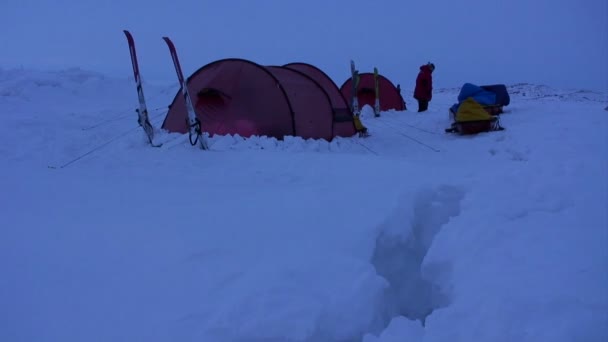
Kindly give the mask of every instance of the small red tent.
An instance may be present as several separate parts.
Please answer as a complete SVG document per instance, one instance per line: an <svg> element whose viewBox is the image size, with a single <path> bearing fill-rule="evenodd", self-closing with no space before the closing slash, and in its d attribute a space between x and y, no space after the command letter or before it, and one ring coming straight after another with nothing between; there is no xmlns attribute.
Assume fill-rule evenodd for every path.
<svg viewBox="0 0 608 342"><path fill-rule="evenodd" d="M378 75L380 106L380 111L387 111L393 109L399 111L406 110L406 104L401 95L400 91L392 82L382 75ZM375 101L375 90L374 73L364 73L359 74L360 78L357 95L359 106L361 108L367 104L373 108ZM352 96L352 78L349 78L344 82L340 88L340 90L345 99L350 100Z"/></svg>
<svg viewBox="0 0 608 342"><path fill-rule="evenodd" d="M351 128L346 130L340 125L339 129L334 129L334 114L331 100L321 84L304 73L288 68L271 66L265 67L244 59L230 58L216 61L203 66L189 77L187 82L194 107L203 131L213 135L221 135L238 134L244 137L255 135L273 137L281 140L286 136L298 136L305 138L332 140L335 136L351 136L356 134L352 114L349 116ZM162 127L170 132L186 133L188 131L186 107L180 90L173 99Z"/></svg>

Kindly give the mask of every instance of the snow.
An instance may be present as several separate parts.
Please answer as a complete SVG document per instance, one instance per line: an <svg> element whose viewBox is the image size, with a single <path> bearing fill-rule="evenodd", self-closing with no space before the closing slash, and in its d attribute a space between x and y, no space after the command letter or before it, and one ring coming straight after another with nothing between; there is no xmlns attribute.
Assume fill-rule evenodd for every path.
<svg viewBox="0 0 608 342"><path fill-rule="evenodd" d="M374 119L372 108L364 107L363 121L373 135L367 138L340 138L330 143L292 138L280 142L270 138L212 137L210 152L190 146L187 136L160 132L163 147L151 148L136 121L136 95L133 79L118 79L80 69L54 70L0 70L0 112L5 122L0 128L2 169L0 207L0 341L473 341L605 341L608 337L608 152L606 94L529 84L510 85L512 100L500 120L506 130L467 137L443 133L449 124L448 108L455 102L459 89L437 89L428 113L416 113L410 89L403 89L409 111L389 111ZM144 84L154 125L159 128L168 105L178 89L174 84Z"/></svg>

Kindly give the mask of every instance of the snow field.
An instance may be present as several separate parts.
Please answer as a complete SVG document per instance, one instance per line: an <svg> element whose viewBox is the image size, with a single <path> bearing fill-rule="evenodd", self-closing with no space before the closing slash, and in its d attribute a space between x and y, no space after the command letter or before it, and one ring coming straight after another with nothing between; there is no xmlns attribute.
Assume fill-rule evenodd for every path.
<svg viewBox="0 0 608 342"><path fill-rule="evenodd" d="M512 103L500 120L506 131L463 137L442 132L449 125L447 109L455 100L459 90L439 90L428 113L414 113L415 102L407 97L408 112L383 112L381 118L372 118L364 107L363 119L373 136L366 138L338 139L330 143L291 138L281 142L267 138L213 137L209 153L193 148L183 135L162 134L163 148L150 148L136 123L134 87L130 80L115 80L83 71L47 72L0 71L0 111L7 122L0 129L3 164L0 243L0 303L0 339L10 341L56 340L237 341L574 341L604 341L608 336L607 221L608 119L597 94L526 85L511 86ZM178 88L161 85L145 85L155 126L161 126L163 107Z"/></svg>

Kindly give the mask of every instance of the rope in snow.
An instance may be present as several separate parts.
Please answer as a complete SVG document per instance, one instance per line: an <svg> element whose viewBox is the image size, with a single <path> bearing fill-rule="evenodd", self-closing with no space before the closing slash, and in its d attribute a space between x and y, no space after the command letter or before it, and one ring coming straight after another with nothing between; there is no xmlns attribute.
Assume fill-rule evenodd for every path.
<svg viewBox="0 0 608 342"><path fill-rule="evenodd" d="M431 146L400 131L391 125L383 122L382 121L378 121L385 125L385 127L392 129L398 134L403 136L421 145L426 147L431 150L435 152L440 152L440 150Z"/></svg>
<svg viewBox="0 0 608 342"><path fill-rule="evenodd" d="M421 145L426 147L435 152L440 152L440 150L435 148L420 141L405 134L400 132L396 132L399 134L405 137L410 139L411 140L416 142Z"/></svg>
<svg viewBox="0 0 608 342"><path fill-rule="evenodd" d="M355 142L363 147L373 154L375 155L379 155L379 154L364 144L359 141L355 140Z"/></svg>
<svg viewBox="0 0 608 342"><path fill-rule="evenodd" d="M137 129L140 129L139 125L138 127L134 128L131 129L113 138L85 153L77 157L58 167L56 166L49 166L49 168L55 169L60 168L64 168L69 165L99 150L113 142L131 133Z"/></svg>
<svg viewBox="0 0 608 342"><path fill-rule="evenodd" d="M427 130L424 129L416 126L405 123L403 124L405 125L418 130L424 132L431 134L437 135L439 133L431 131Z"/></svg>
<svg viewBox="0 0 608 342"><path fill-rule="evenodd" d="M108 119L102 121L90 126L82 128L82 130L89 130L109 123L115 121L123 119L132 114L131 110L128 110L128 112L126 111L121 112L118 116ZM150 110L149 112L151 113L162 109L166 109L166 106L162 106L164 107L160 107ZM159 116L164 113L159 113L155 118Z"/></svg>
<svg viewBox="0 0 608 342"><path fill-rule="evenodd" d="M395 120L390 119L392 120L387 120L392 122L387 122L386 120L378 121L380 122L391 126L404 125L415 129L423 132L431 134L438 135L439 133L432 131L427 130L410 124L404 123L399 122L398 125ZM383 118L386 119L386 117Z"/></svg>

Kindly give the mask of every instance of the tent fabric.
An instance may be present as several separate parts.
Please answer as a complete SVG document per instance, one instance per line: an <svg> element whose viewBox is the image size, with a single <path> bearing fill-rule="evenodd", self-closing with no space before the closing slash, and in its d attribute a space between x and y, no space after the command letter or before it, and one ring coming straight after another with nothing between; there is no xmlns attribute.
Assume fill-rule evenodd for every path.
<svg viewBox="0 0 608 342"><path fill-rule="evenodd" d="M496 104L496 94L490 91L484 89L476 85L469 83L465 83L462 87L460 93L458 97L458 101L461 102L470 97L474 97L475 101L483 105L492 105Z"/></svg>
<svg viewBox="0 0 608 342"><path fill-rule="evenodd" d="M315 81L301 72L286 68L271 66L267 68L279 81L284 90L288 100L291 105L296 135L306 138L322 138L328 140L332 140L333 113L330 98L320 85Z"/></svg>
<svg viewBox="0 0 608 342"><path fill-rule="evenodd" d="M394 110L401 111L406 109L405 102L399 90L392 82L382 75L378 75L379 90L380 98L380 110L383 111ZM374 107L375 99L375 90L374 73L362 73L358 75L360 76L357 94L358 102L361 109L365 104ZM340 87L340 91L349 104L352 97L352 77L344 82Z"/></svg>
<svg viewBox="0 0 608 342"><path fill-rule="evenodd" d="M334 120L333 124L334 132L336 136L348 137L353 135L353 126L357 126L353 120L353 115L348 103L333 80L324 72L320 69L310 64L301 62L294 62L283 65L283 67L299 71L310 77L320 84L329 97L334 114Z"/></svg>
<svg viewBox="0 0 608 342"><path fill-rule="evenodd" d="M502 84L479 86L469 83L465 83L462 87L458 96L458 103L454 104L450 109L451 112L456 113L461 102L465 99L472 97L477 102L484 106L486 110L492 114L498 115L503 112L502 107L510 104L510 98L506 86Z"/></svg>
<svg viewBox="0 0 608 342"><path fill-rule="evenodd" d="M201 129L211 135L239 135L247 138L254 135L273 137L281 140L286 136L298 136L305 138L332 140L336 135L333 125L334 115L330 98L321 85L309 76L291 69L280 67L262 66L251 61L235 58L230 58L212 62L200 68L187 79L187 84L197 116L201 123ZM171 132L187 133L188 129L186 106L180 89L174 98L161 128ZM351 114L351 130L345 129L339 132L343 136L351 136L356 134Z"/></svg>
<svg viewBox="0 0 608 342"><path fill-rule="evenodd" d="M506 87L504 84L497 84L493 85L483 85L480 87L495 94L496 96L495 105L506 106L510 105L510 96Z"/></svg>

